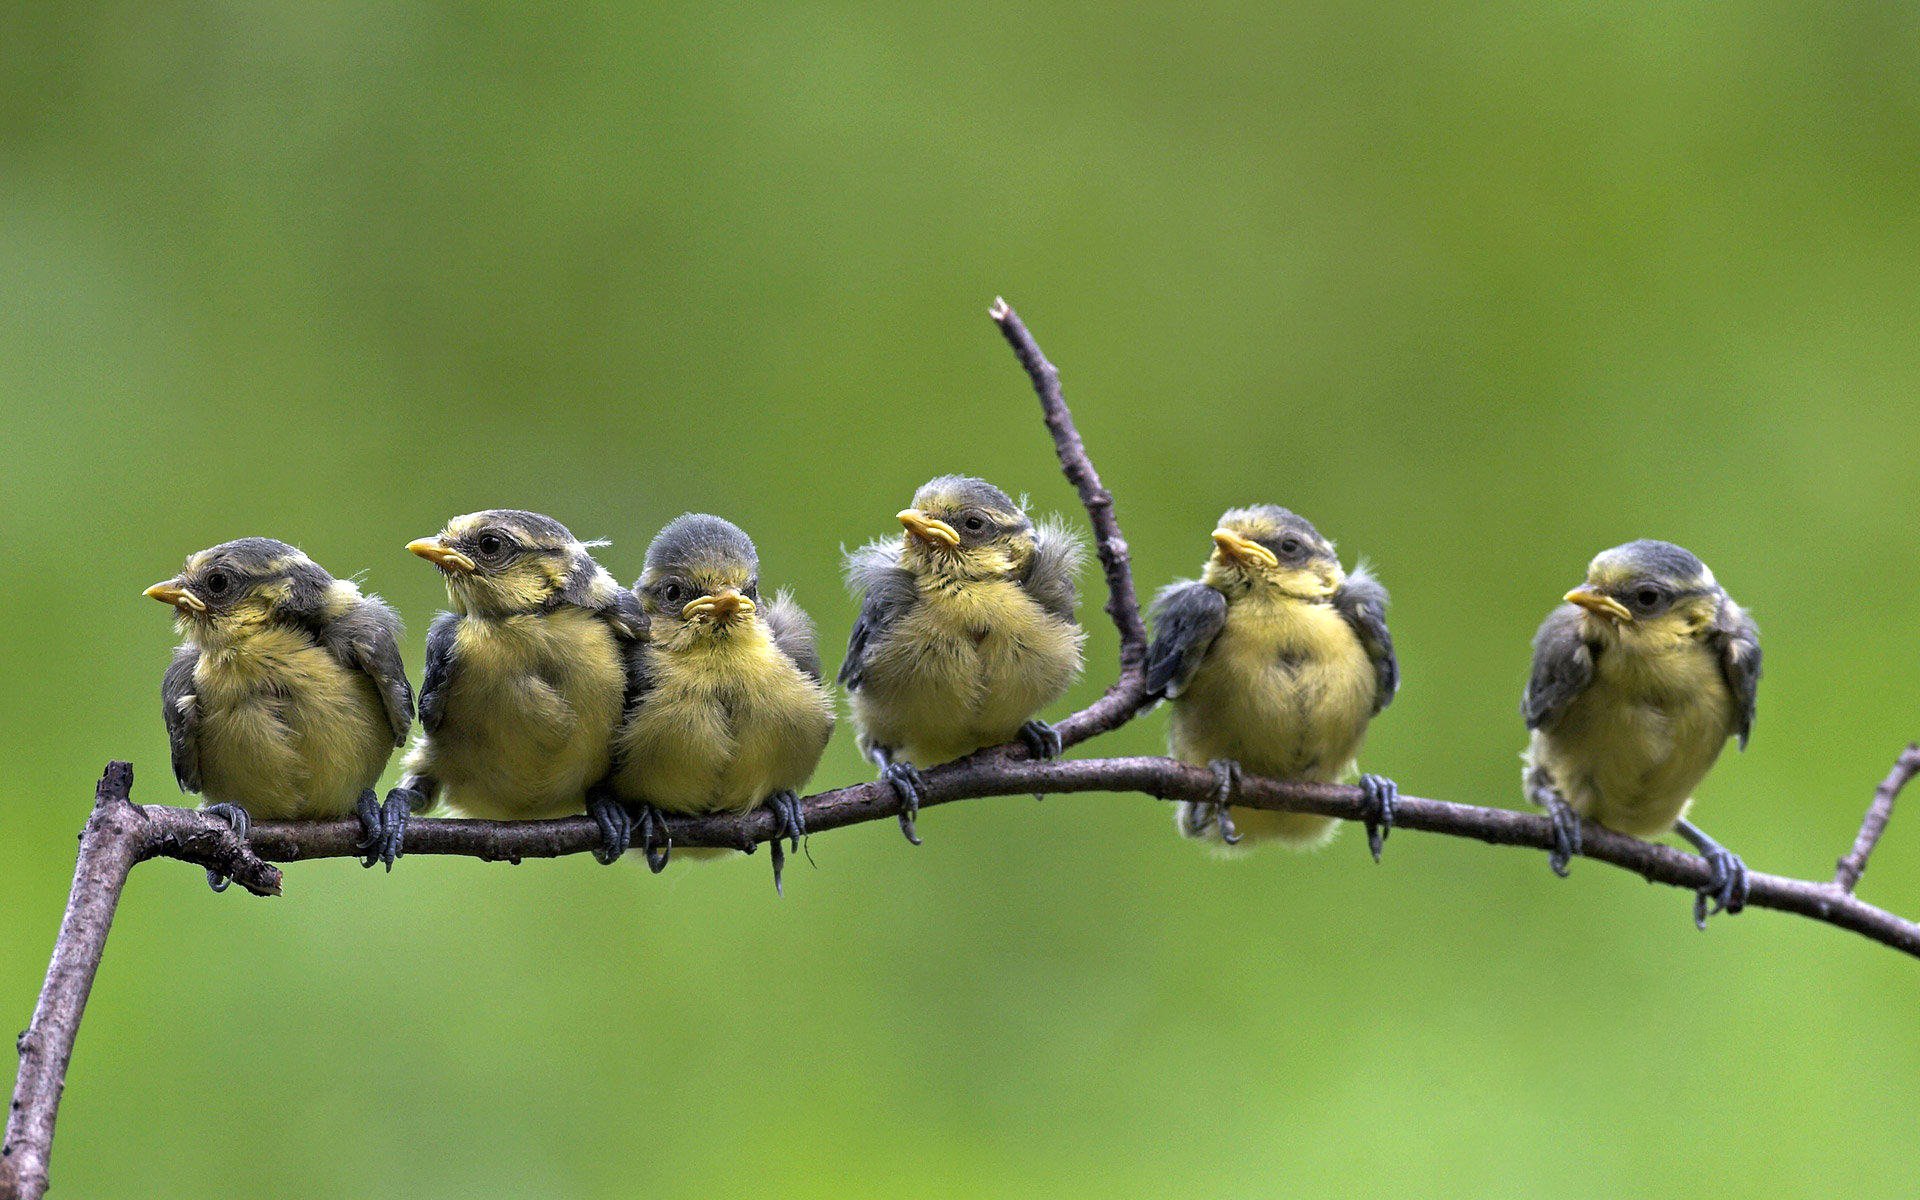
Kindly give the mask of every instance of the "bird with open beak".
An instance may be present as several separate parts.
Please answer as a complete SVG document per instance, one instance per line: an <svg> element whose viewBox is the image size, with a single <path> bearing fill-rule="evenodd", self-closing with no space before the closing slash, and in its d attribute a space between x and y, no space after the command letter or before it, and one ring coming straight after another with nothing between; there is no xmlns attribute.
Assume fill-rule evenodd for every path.
<svg viewBox="0 0 1920 1200"><path fill-rule="evenodd" d="M182 641L162 679L162 700L174 771L181 790L206 796L205 810L225 818L244 839L252 819L319 820L357 814L362 822L364 866L386 858L395 833L373 788L394 749L404 744L412 718L412 695L398 647L399 619L378 597L363 595L351 580L336 579L291 544L267 538L243 538L193 554L178 575L146 589L145 596L173 607ZM226 879L209 870L215 891L224 890Z"/></svg>
<svg viewBox="0 0 1920 1200"><path fill-rule="evenodd" d="M687 513L663 528L648 547L643 574L633 589L650 621L650 637L630 648L634 683L616 745L616 793L639 812L642 847L655 871L665 867L669 850L659 813L743 812L765 804L779 822L771 847L776 890L780 887L786 836L796 849L806 830L797 795L824 753L834 722L833 700L823 686L813 625L786 592L763 598L757 549L742 529L716 516ZM728 851L683 849L681 853L708 858Z"/></svg>
<svg viewBox="0 0 1920 1200"><path fill-rule="evenodd" d="M878 540L848 555L847 582L862 604L838 678L849 694L860 747L902 798L901 826L909 841L919 844L913 824L923 792L919 770L1019 737L1035 758L1052 758L1062 750L1059 734L1035 714L1061 697L1082 669L1084 633L1075 621L1076 577L1086 555L1082 539L1054 520L1037 524L1002 490L978 478L945 475L924 485L897 518L906 532L897 540Z"/></svg>
<svg viewBox="0 0 1920 1200"><path fill-rule="evenodd" d="M1148 650L1147 690L1170 703L1169 744L1173 758L1212 768L1218 782L1212 803L1183 802L1176 815L1179 832L1224 848L1265 839L1300 849L1323 844L1337 828L1337 819L1317 815L1254 810L1230 805L1241 769L1285 781L1335 782L1350 777L1370 720L1390 703L1398 687L1399 668L1386 622L1387 592L1363 566L1344 573L1331 544L1307 520L1277 505L1261 505L1225 512L1212 534L1213 548L1199 580L1176 583L1163 590L1153 605L1154 638ZM1392 820L1397 787L1381 775L1361 775L1357 780L1372 802L1368 844L1376 862Z"/></svg>
<svg viewBox="0 0 1920 1200"><path fill-rule="evenodd" d="M1579 816L1623 833L1649 838L1674 830L1697 848L1713 868L1714 880L1695 897L1695 920L1702 928L1710 911L1740 911L1747 891L1742 861L1684 818L1693 793L1732 736L1745 748L1754 720L1762 658L1756 625L1695 555L1671 543L1643 539L1604 551L1591 562L1585 583L1569 592L1539 628L1521 712L1532 735L1526 756L1525 787L1529 799L1547 808L1555 821L1556 846L1549 863L1562 876L1579 845Z"/></svg>
<svg viewBox="0 0 1920 1200"><path fill-rule="evenodd" d="M602 826L601 861L612 862L625 850L628 819L610 787L612 744L628 691L627 647L646 636L646 619L635 600L562 524L538 513L502 509L457 516L436 536L415 540L406 548L440 568L452 610L439 614L430 627L420 709L422 731L403 761L406 774L388 805L419 812L438 799L455 815L489 819L543 819L589 811Z"/></svg>

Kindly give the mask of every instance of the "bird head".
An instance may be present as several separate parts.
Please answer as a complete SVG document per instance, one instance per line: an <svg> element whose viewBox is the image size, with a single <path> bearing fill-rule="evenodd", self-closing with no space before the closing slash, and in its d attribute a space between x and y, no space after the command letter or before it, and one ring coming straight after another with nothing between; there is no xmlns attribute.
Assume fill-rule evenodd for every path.
<svg viewBox="0 0 1920 1200"><path fill-rule="evenodd" d="M590 547L601 543L581 543L565 526L542 514L500 508L454 517L440 534L410 542L407 549L438 566L445 578L451 606L462 615L500 617L544 611L565 602L591 606L603 603L619 587L591 556Z"/></svg>
<svg viewBox="0 0 1920 1200"><path fill-rule="evenodd" d="M352 582L337 580L293 546L275 539L253 537L227 542L189 556L179 574L145 589L146 596L174 607L177 627L184 636L204 646L221 645L271 624L316 627L360 598Z"/></svg>
<svg viewBox="0 0 1920 1200"><path fill-rule="evenodd" d="M1323 600L1333 595L1346 580L1332 543L1323 538L1308 520L1276 505L1258 505L1226 511L1211 536L1215 546L1203 570L1203 581L1231 597L1259 592L1279 593L1296 599Z"/></svg>
<svg viewBox="0 0 1920 1200"><path fill-rule="evenodd" d="M1584 610L1584 623L1589 634L1603 641L1623 641L1644 645L1675 642L1700 635L1714 623L1725 595L1707 566L1691 552L1669 542L1638 540L1603 551L1591 561L1585 582L1566 594L1564 599Z"/></svg>
<svg viewBox="0 0 1920 1200"><path fill-rule="evenodd" d="M765 620L759 613L758 560L755 545L741 529L720 517L703 514L686 514L666 525L648 546L643 574L634 589L651 620L653 644L669 649L683 648L698 641L729 636Z"/></svg>
<svg viewBox="0 0 1920 1200"><path fill-rule="evenodd" d="M900 565L916 576L933 575L966 580L1017 578L1032 561L1036 545L1034 524L1021 505L990 483L973 477L945 476L930 481L916 492L912 506L896 515L905 529Z"/></svg>

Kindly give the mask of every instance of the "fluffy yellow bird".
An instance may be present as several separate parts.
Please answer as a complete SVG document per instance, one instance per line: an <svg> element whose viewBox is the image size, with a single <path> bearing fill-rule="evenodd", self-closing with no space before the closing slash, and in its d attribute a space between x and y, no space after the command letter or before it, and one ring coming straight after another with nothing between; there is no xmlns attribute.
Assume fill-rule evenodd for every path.
<svg viewBox="0 0 1920 1200"><path fill-rule="evenodd" d="M176 778L183 791L206 796L205 810L224 818L245 838L252 818L310 820L358 814L364 829L364 866L385 859L396 832L389 827L373 787L394 749L405 742L412 716L412 696L398 648L399 619L378 597L363 595L352 581L337 579L285 541L246 537L193 554L177 576L147 588L144 595L173 607L182 641L162 679L162 701ZM227 881L210 870L209 881L220 892Z"/></svg>
<svg viewBox="0 0 1920 1200"><path fill-rule="evenodd" d="M1307 848L1327 841L1339 822L1324 816L1234 808L1230 803L1242 768L1280 780L1335 782L1350 775L1371 719L1391 702L1400 677L1386 618L1387 592L1363 566L1345 574L1331 544L1305 519L1279 506L1261 505L1225 512L1212 535L1214 547L1199 581L1177 583L1160 592L1153 607L1155 636L1148 653L1147 689L1170 702L1169 750L1176 759L1212 767L1219 782L1213 803L1181 803L1176 826L1185 835L1228 847L1250 838ZM1365 774L1357 780L1373 802L1368 846L1378 862L1398 790L1389 778Z"/></svg>
<svg viewBox="0 0 1920 1200"><path fill-rule="evenodd" d="M838 679L847 689L861 749L902 798L901 826L909 841L918 844L914 823L923 790L918 768L929 767L1020 736L1036 758L1051 758L1062 750L1058 733L1035 714L1061 697L1082 669L1084 633L1075 621L1076 581L1085 553L1081 539L1056 521L1037 524L1004 491L978 478L944 475L925 484L898 518L906 531L899 541L876 541L848 556L848 586L863 601Z"/></svg>
<svg viewBox="0 0 1920 1200"><path fill-rule="evenodd" d="M1525 791L1554 818L1557 844L1549 863L1562 876L1579 845L1579 815L1613 830L1645 838L1677 831L1709 861L1715 878L1695 899L1695 922L1703 927L1710 911L1738 912L1746 901L1746 870L1742 861L1684 818L1692 795L1731 737L1745 747L1755 718L1761 657L1757 626L1694 554L1669 542L1639 540L1604 551L1591 562L1586 578L1542 624L1535 638L1532 670L1521 708L1532 737L1526 756Z"/></svg>
<svg viewBox="0 0 1920 1200"><path fill-rule="evenodd" d="M664 867L670 847L663 844L657 813L743 812L765 803L780 820L771 848L776 891L781 885L783 835L797 848L806 830L797 797L825 750L834 722L833 701L823 686L814 630L807 616L784 592L762 600L756 546L740 528L716 516L688 513L664 527L648 548L644 573L633 589L651 622L649 639L632 647L634 685L616 747L616 790L621 799L640 809L643 847L655 871ZM702 857L727 852L695 850Z"/></svg>
<svg viewBox="0 0 1920 1200"><path fill-rule="evenodd" d="M404 759L405 777L389 798L389 807L418 811L438 798L456 815L489 819L542 819L589 811L602 826L601 861L611 862L625 850L627 817L611 790L612 744L628 692L627 647L645 636L646 618L632 594L621 587L564 525L541 514L502 508L455 517L439 535L409 543L408 550L434 563L444 575L452 611L440 614L430 627L420 705L422 733Z"/></svg>

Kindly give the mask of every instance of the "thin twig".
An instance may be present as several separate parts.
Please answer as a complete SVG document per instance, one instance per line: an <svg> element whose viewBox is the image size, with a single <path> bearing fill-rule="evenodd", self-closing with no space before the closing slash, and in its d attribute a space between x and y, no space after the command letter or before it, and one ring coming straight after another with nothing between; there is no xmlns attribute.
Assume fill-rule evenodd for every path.
<svg viewBox="0 0 1920 1200"><path fill-rule="evenodd" d="M1891 771L1876 791L1851 850L1837 861L1834 884L1844 892L1852 893L1867 866L1868 859L1883 834L1891 816L1896 799L1902 790L1920 771L1920 744L1909 744L1897 759Z"/></svg>

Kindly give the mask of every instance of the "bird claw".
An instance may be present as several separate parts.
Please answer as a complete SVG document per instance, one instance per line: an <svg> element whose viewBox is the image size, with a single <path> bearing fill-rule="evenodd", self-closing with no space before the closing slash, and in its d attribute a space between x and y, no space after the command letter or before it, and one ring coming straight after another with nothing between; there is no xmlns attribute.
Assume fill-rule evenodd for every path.
<svg viewBox="0 0 1920 1200"><path fill-rule="evenodd" d="M1696 890L1693 908L1694 924L1704 932L1708 917L1723 912L1735 915L1745 908L1749 894L1749 872L1742 859L1689 822L1680 821L1674 830L1692 843L1711 870L1711 878L1707 884Z"/></svg>
<svg viewBox="0 0 1920 1200"><path fill-rule="evenodd" d="M363 792L355 809L362 826L363 836L356 846L361 855L361 865L366 868L382 862L390 873L396 859L403 856L405 836L413 800L420 794L406 787L396 787L390 791L383 807L372 788Z"/></svg>
<svg viewBox="0 0 1920 1200"><path fill-rule="evenodd" d="M1062 736L1054 726L1042 720L1034 719L1026 722L1020 727L1019 736L1025 744L1031 757L1037 760L1050 760L1058 757L1065 750Z"/></svg>
<svg viewBox="0 0 1920 1200"><path fill-rule="evenodd" d="M1545 804L1552 825L1554 844L1549 853L1549 867L1558 876L1565 879L1570 873L1570 859L1582 852L1582 836L1580 819L1567 802L1556 794L1549 796Z"/></svg>
<svg viewBox="0 0 1920 1200"><path fill-rule="evenodd" d="M1375 863L1380 863L1384 843L1393 825L1398 788L1392 779L1367 773L1359 779L1358 784L1372 808L1372 813L1365 820L1369 850Z"/></svg>
<svg viewBox="0 0 1920 1200"><path fill-rule="evenodd" d="M789 839L791 849L798 851L807 832L804 814L795 791L788 789L774 794L765 801L765 806L771 810L776 820L775 834L769 844L776 894L782 896L782 876L786 852L781 843L782 838Z"/></svg>
<svg viewBox="0 0 1920 1200"><path fill-rule="evenodd" d="M1210 803L1211 813L1199 822L1198 829L1203 830L1210 824L1217 826L1222 840L1226 845L1237 845L1241 839L1228 810L1240 787L1241 769L1236 761L1228 759L1214 759L1208 765L1216 783Z"/></svg>
<svg viewBox="0 0 1920 1200"><path fill-rule="evenodd" d="M915 822L923 797L924 782L919 770L910 763L896 760L887 762L882 768L881 779L892 787L902 804L899 820L902 832L911 845L922 845L922 840L917 834Z"/></svg>
<svg viewBox="0 0 1920 1200"><path fill-rule="evenodd" d="M215 803L202 806L201 812L226 821L237 838L244 842L249 838L251 824L251 818L245 809L237 805L226 803ZM230 886L231 880L217 869L207 868L206 873L209 886L216 893L224 892Z"/></svg>
<svg viewBox="0 0 1920 1200"><path fill-rule="evenodd" d="M664 870L670 860L671 842L665 818L655 806L643 803L639 807L634 824L640 833L640 846L650 870L656 874Z"/></svg>
<svg viewBox="0 0 1920 1200"><path fill-rule="evenodd" d="M633 817L626 807L605 788L597 788L587 796L587 812L597 823L602 840L600 846L593 851L594 858L603 865L612 865L629 849L634 822Z"/></svg>

